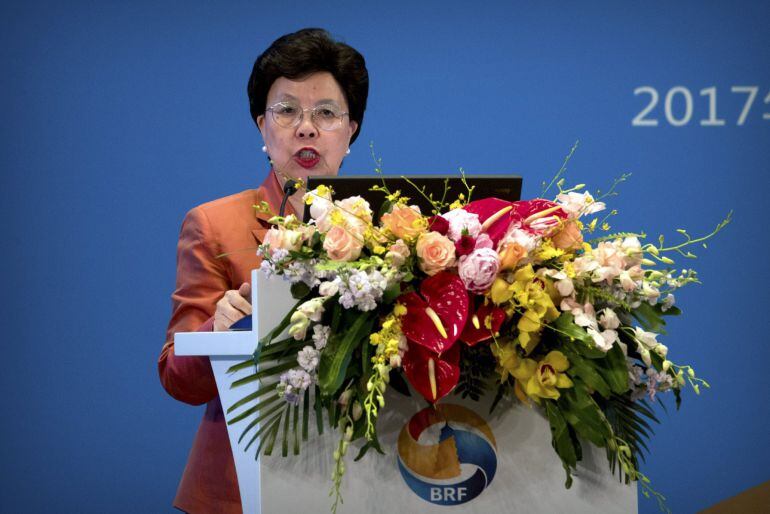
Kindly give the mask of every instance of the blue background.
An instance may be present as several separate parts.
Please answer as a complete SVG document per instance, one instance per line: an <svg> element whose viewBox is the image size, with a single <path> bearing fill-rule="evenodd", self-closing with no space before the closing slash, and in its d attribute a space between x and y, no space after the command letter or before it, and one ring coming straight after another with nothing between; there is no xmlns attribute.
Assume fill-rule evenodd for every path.
<svg viewBox="0 0 770 514"><path fill-rule="evenodd" d="M0 441L0 510L19 512L171 512L171 504L202 410L173 401L159 385L155 364L163 342L175 272L175 246L183 214L196 204L258 185L268 169L259 135L248 114L245 87L254 60L276 37L305 26L323 26L362 51L372 78L369 105L361 135L344 166L343 173L370 173L373 167L368 144L372 139L388 173L420 172L517 173L525 177L524 197L538 196L541 182L551 178L577 138L581 143L569 166L568 179L603 190L622 172L634 173L612 205L622 212L612 220L614 228L675 236L679 226L699 235L708 232L733 208L736 220L695 261L704 285L692 285L676 296L686 315L674 321L666 342L675 361L691 363L714 386L697 397L688 390L681 411L664 414L644 469L675 512L693 512L770 479L768 434L767 255L767 203L770 148L770 104L762 102L770 90L769 3L702 2L588 3L527 2L472 4L393 2L377 8L358 2L191 3L135 1L122 6L98 2L4 3L0 10L0 217L3 221L1 326L5 365L0 377L5 404ZM689 88L694 98L693 120L684 127L672 127L663 116L664 94L677 84ZM633 96L635 87L653 85L662 96L651 116L661 120L659 127L632 127L631 120L648 104L648 96ZM726 127L701 127L697 121L707 117L707 99L698 92L714 85L718 91L717 107ZM729 93L733 85L759 85L759 93L743 127L735 124L746 96ZM640 513L657 512L654 502L640 499ZM682 114L681 95L674 102L674 115Z"/></svg>

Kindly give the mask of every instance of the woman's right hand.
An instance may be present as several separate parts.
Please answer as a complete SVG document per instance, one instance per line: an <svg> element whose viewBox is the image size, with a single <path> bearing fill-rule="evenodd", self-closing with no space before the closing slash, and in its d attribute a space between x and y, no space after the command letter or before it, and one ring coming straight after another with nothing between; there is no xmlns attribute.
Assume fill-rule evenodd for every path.
<svg viewBox="0 0 770 514"><path fill-rule="evenodd" d="M238 290L228 290L221 299L217 302L214 317L214 331L224 331L228 330L230 326L244 317L252 314L252 306L250 302L251 294L251 287L248 282L244 282Z"/></svg>

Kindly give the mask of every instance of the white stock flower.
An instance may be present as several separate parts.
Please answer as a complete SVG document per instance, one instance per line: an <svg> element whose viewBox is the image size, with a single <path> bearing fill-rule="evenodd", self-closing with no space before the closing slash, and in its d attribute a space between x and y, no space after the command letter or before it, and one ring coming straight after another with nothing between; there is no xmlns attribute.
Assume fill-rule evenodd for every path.
<svg viewBox="0 0 770 514"><path fill-rule="evenodd" d="M319 351L323 350L327 344L328 338L330 334L331 327L323 325L317 324L313 326L313 332L312 339L314 343L315 348Z"/></svg>
<svg viewBox="0 0 770 514"><path fill-rule="evenodd" d="M297 354L297 361L300 366L309 373L314 373L319 363L320 352L312 346L306 346Z"/></svg>
<svg viewBox="0 0 770 514"><path fill-rule="evenodd" d="M335 295L338 293L341 280L337 277L332 281L326 281L321 283L319 287L319 294L324 297L330 297Z"/></svg>

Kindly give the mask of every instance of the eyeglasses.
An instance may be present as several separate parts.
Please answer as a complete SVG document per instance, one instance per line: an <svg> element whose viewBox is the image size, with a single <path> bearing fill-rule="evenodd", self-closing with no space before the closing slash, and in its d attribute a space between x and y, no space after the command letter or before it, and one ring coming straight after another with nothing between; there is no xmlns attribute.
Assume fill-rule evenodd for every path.
<svg viewBox="0 0 770 514"><path fill-rule="evenodd" d="M342 112L335 104L322 104L311 108L303 109L298 103L289 101L281 101L265 109L271 112L273 120L280 126L286 128L291 128L300 124L304 116L304 112L310 111L312 123L321 130L330 131L338 129L342 126L342 120L344 116L349 115L349 112Z"/></svg>

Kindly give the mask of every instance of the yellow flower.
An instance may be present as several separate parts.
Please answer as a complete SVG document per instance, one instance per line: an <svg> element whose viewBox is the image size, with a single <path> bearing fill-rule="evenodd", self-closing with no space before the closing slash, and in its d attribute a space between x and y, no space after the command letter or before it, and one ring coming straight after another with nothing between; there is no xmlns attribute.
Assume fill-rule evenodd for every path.
<svg viewBox="0 0 770 514"><path fill-rule="evenodd" d="M573 387L571 379L564 373L569 367L569 362L564 354L555 350L550 352L539 362L526 358L521 360L520 364L510 373L523 384L523 389L526 394L537 401L542 398L551 399L557 399L561 396L558 389Z"/></svg>
<svg viewBox="0 0 770 514"><path fill-rule="evenodd" d="M370 335L370 344L377 346L376 354L372 359L373 364L380 364L389 363L391 367L396 367L400 365L400 360L404 350L406 341L401 330L401 326L400 317L406 313L406 306L397 303L392 313L388 315L382 323L379 331Z"/></svg>
<svg viewBox="0 0 770 514"><path fill-rule="evenodd" d="M546 261L555 258L563 256L565 253L565 251L554 246L551 240L545 240L540 246L534 253L534 259L541 261Z"/></svg>
<svg viewBox="0 0 770 514"><path fill-rule="evenodd" d="M507 302L511 300L513 296L513 292L510 286L512 286L504 279L498 276L493 283L490 289L489 296L493 303L499 305Z"/></svg>
<svg viewBox="0 0 770 514"><path fill-rule="evenodd" d="M530 263L516 271L514 275L515 282L511 286L514 301L523 312L517 324L518 334L517 340L528 355L540 341L540 332L544 325L543 321L553 321L560 315L554 304L551 297L546 289L546 284L542 278L536 276Z"/></svg>

